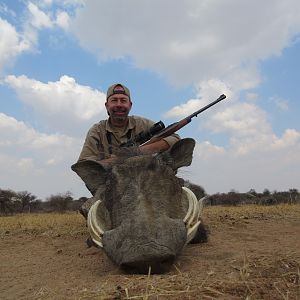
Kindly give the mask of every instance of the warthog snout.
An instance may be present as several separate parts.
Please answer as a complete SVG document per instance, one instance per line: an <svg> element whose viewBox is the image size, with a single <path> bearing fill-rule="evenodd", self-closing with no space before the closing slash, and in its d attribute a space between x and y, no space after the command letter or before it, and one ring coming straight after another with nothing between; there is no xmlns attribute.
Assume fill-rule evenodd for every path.
<svg viewBox="0 0 300 300"><path fill-rule="evenodd" d="M150 266L151 268L151 273L159 273L166 272L172 265L176 257L183 247L186 241L186 229L182 220L165 217L166 218L160 218L154 222L146 224L141 221L137 221L127 224L128 223L123 224L117 228L104 233L103 238L104 249L108 255L112 257L118 265L119 265L127 271L147 274Z"/></svg>
<svg viewBox="0 0 300 300"><path fill-rule="evenodd" d="M175 260L176 256L174 255L160 255L160 254L156 256L149 256L148 261L144 258L140 261L136 259L135 261L130 261L121 263L121 268L127 272L132 273L137 273L146 274L150 272L151 273L160 274L168 271L173 264Z"/></svg>

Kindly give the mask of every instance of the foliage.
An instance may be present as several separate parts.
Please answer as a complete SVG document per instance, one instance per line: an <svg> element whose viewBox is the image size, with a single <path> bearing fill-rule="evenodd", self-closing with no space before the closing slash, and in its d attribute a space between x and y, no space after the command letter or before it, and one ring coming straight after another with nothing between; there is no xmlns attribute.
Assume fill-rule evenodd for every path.
<svg viewBox="0 0 300 300"><path fill-rule="evenodd" d="M18 192L8 189L0 189L0 215L10 215L18 213L55 212L62 213L66 211L77 211L88 198L84 197L77 199L73 199L71 192L60 193L51 195L43 201L39 199L34 195L27 191ZM276 191L270 192L267 188L261 193L256 192L253 188L246 193L240 193L234 190L227 193L220 193L209 195L206 194L204 188L188 181L184 181L184 185L190 188L196 195L198 199L199 199L206 195L205 206L206 205L213 206L217 205L228 206L234 206L254 204L261 205L290 204L295 204L300 203L300 195L298 189L290 189L287 191Z"/></svg>
<svg viewBox="0 0 300 300"><path fill-rule="evenodd" d="M49 203L50 209L53 211L64 212L68 210L71 202L73 201L73 199L70 192L66 192L65 194L61 194L51 195L47 200Z"/></svg>
<svg viewBox="0 0 300 300"><path fill-rule="evenodd" d="M257 193L253 188L249 192L245 193L240 193L233 191L226 193L220 193L209 196L206 201L206 205L223 205L232 206L253 204L260 205L272 205L284 203L289 204L295 204L300 203L300 195L297 189L290 189L289 191L277 192L278 191L270 192L267 188L261 193Z"/></svg>

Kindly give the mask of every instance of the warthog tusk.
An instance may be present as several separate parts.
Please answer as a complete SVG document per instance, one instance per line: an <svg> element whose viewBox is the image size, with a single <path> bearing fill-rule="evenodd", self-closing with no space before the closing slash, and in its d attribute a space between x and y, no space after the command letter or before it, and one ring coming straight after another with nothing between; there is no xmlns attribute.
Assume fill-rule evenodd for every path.
<svg viewBox="0 0 300 300"><path fill-rule="evenodd" d="M88 229L90 233L92 239L94 243L102 248L103 248L102 239L102 238L104 231L101 227L101 224L98 223L97 214L97 210L101 201L102 200L97 200L91 207L88 213L87 222Z"/></svg>
<svg viewBox="0 0 300 300"><path fill-rule="evenodd" d="M186 195L188 199L189 203L189 207L186 215L183 220L186 226L187 232L187 240L186 244L190 242L195 236L198 228L201 222L200 220L201 214L203 207L203 202L206 197L202 198L198 201L194 193L189 189L185 187L182 187L183 191ZM101 224L100 220L97 217L97 210L102 200L97 200L91 207L88 213L87 222L88 229L92 239L95 244L103 249L102 238L104 232L105 224Z"/></svg>
<svg viewBox="0 0 300 300"><path fill-rule="evenodd" d="M195 195L191 190L186 187L182 187L182 188L186 195L188 199L189 203L189 207L186 215L183 220L185 223L187 231L187 239L186 244L190 242L195 236L197 232L199 226L201 222L200 218L203 207L203 204L205 197L202 198L198 201Z"/></svg>

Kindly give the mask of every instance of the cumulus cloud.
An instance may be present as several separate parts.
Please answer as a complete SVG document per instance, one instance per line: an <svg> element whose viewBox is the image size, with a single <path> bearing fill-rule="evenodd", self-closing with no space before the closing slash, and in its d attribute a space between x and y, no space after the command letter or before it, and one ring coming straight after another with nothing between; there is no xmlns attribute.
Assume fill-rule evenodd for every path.
<svg viewBox="0 0 300 300"><path fill-rule="evenodd" d="M184 117L196 111L205 106L214 100L216 100L219 95L224 94L232 101L236 101L232 88L222 81L217 79L209 79L211 80L204 81L196 85L196 98L190 99L185 103L174 107L163 115L167 118L170 117Z"/></svg>
<svg viewBox="0 0 300 300"><path fill-rule="evenodd" d="M38 40L39 32L44 29L51 29L60 28L66 31L68 30L70 22L70 15L74 9L74 8L82 5L82 1L66 1L60 2L60 8L54 8L53 6L55 1L48 1L46 0L41 2L39 1L34 2L32 1L28 1L23 12L24 16L17 21L19 30L17 30L15 26L10 23L6 20L0 17L0 75L4 71L6 67L11 67L14 63L16 58L25 52L34 51L38 48ZM0 4L0 12L13 17L13 19L16 19L16 13L3 4Z"/></svg>
<svg viewBox="0 0 300 300"><path fill-rule="evenodd" d="M233 152L242 155L251 152L268 152L271 150L280 149L286 149L300 142L300 133L294 129L286 129L281 137L279 137L274 133L268 119L268 114L256 105L252 103L237 103L228 107L224 110L211 115L205 126L213 132L226 133L230 134L230 145Z"/></svg>
<svg viewBox="0 0 300 300"><path fill-rule="evenodd" d="M29 12L27 23L27 29L31 26L39 30L46 28L52 28L56 26L60 27L66 31L68 30L71 17L69 11L66 11L67 7L75 6L76 7L80 5L80 2L73 1L72 3L67 1L60 1L61 7L56 9L53 8L55 1L45 1L43 2L38 2L35 4L31 2L28 3L27 8Z"/></svg>
<svg viewBox="0 0 300 300"><path fill-rule="evenodd" d="M16 17L16 13L12 10L8 8L8 6L3 3L0 3L0 13L10 15L8 16Z"/></svg>
<svg viewBox="0 0 300 300"><path fill-rule="evenodd" d="M5 20L1 18L0 19L0 73L2 73L5 67L13 64L16 57L22 53L30 50L30 44L16 31L15 27Z"/></svg>
<svg viewBox="0 0 300 300"><path fill-rule="evenodd" d="M194 158L191 166L188 170L184 171L184 177L194 182L203 186L209 194L227 192L234 189L240 192L246 192L253 188L258 191L262 192L266 187L271 191L278 190L276 191L286 190L299 187L299 177L300 159L299 154L300 148L299 137L298 141L291 144L284 148L270 149L267 153L255 152L247 153L239 157L229 149L222 149L216 152L215 147L206 143L197 143L194 153Z"/></svg>
<svg viewBox="0 0 300 300"><path fill-rule="evenodd" d="M288 101L277 96L273 96L269 98L270 102L275 104L278 109L285 112L288 111L289 107L288 106Z"/></svg>
<svg viewBox="0 0 300 300"><path fill-rule="evenodd" d="M83 140L74 138L61 134L47 134L39 132L26 124L0 112L0 133L1 137L0 148L0 163L3 170L0 175L1 188L9 188L17 190L31 190L29 191L35 193L40 197L46 197L53 186L53 193L62 192L69 190L79 193L80 187L84 191L82 183L70 169L70 167L77 159Z"/></svg>
<svg viewBox="0 0 300 300"><path fill-rule="evenodd" d="M299 131L292 129L286 129L281 137L275 134L270 123L268 114L253 101L253 96L246 95L246 99L250 102L245 101L241 102L239 96L239 90L231 87L227 84L219 80L211 80L200 82L195 98L189 100L185 103L175 107L165 114L166 117L173 117L178 118L186 116L206 105L213 99L213 95L217 95L223 93L229 97L219 104L212 108L214 113L208 113L202 117L201 125L202 129L212 134L219 134L228 136L228 144L219 149L218 146L213 145L207 141L201 147L201 149L206 149L210 155L219 153L225 149L236 156L243 155L250 153L265 153L277 149L287 149L299 143Z"/></svg>
<svg viewBox="0 0 300 300"><path fill-rule="evenodd" d="M57 26L65 30L68 30L71 17L73 13L74 9L78 8L83 6L85 0L44 0L42 1L38 0L28 1L27 6L28 13L27 25L29 24L37 29L48 28L53 28Z"/></svg>
<svg viewBox="0 0 300 300"><path fill-rule="evenodd" d="M64 11L58 11L56 16L56 20L55 22L57 25L65 30L68 30L70 22L70 17L68 13Z"/></svg>
<svg viewBox="0 0 300 300"><path fill-rule="evenodd" d="M300 4L299 0L253 1L241 1L235 0L210 2L194 0L181 1L175 5L171 0L161 2L156 0L146 3L142 1L126 1L126 4L119 1L106 1L86 0L84 6L77 10L76 17L71 26L72 30L83 47L97 54L100 60L104 60L131 57L137 67L153 70L176 84L190 84L216 77L234 81L241 81L244 76L244 88L253 87L260 79L256 63L261 60L274 55L279 55L283 49L289 46L300 31Z"/></svg>
<svg viewBox="0 0 300 300"><path fill-rule="evenodd" d="M49 155L53 158L56 157L57 164L61 162L61 155L63 154L63 150L61 147L62 143L66 148L74 147L75 142L79 142L73 138L60 134L49 134L41 133L37 131L33 128L27 125L23 121L18 121L14 118L6 115L0 112L0 131L2 139L1 138L0 146L3 151L7 150L7 153L14 153L20 156L24 153L28 152L32 153L39 150L43 157L39 157L40 163L43 164L49 159L45 160L44 157ZM24 150L21 152L17 151L22 148Z"/></svg>
<svg viewBox="0 0 300 300"><path fill-rule="evenodd" d="M37 6L31 2L29 2L28 5L28 9L31 15L31 19L30 22L32 25L33 26L38 29L45 28L51 28L53 25L51 20L49 16L44 12L37 7L39 6Z"/></svg>
<svg viewBox="0 0 300 300"><path fill-rule="evenodd" d="M40 121L50 126L52 130L78 136L83 134L87 129L90 124L106 117L106 112L104 104L106 98L105 94L88 86L84 86L77 83L74 78L64 75L58 80L60 81L44 83L37 80L31 79L24 75L18 77L11 75L5 78L4 82L15 90L20 100L27 105L31 106L36 113Z"/></svg>

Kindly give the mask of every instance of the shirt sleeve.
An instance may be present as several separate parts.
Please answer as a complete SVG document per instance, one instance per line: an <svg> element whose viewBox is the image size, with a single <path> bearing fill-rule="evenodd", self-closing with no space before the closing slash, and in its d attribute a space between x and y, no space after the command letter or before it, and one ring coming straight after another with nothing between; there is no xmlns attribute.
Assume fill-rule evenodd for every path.
<svg viewBox="0 0 300 300"><path fill-rule="evenodd" d="M78 161L89 159L98 161L104 158L104 153L103 149L101 151L101 147L103 148L103 146L100 140L100 137L96 129L97 127L95 124L88 132L82 149L80 155L78 159Z"/></svg>
<svg viewBox="0 0 300 300"><path fill-rule="evenodd" d="M171 148L177 141L181 140L180 139L180 136L177 134L173 134L165 138L162 139L167 142Z"/></svg>

